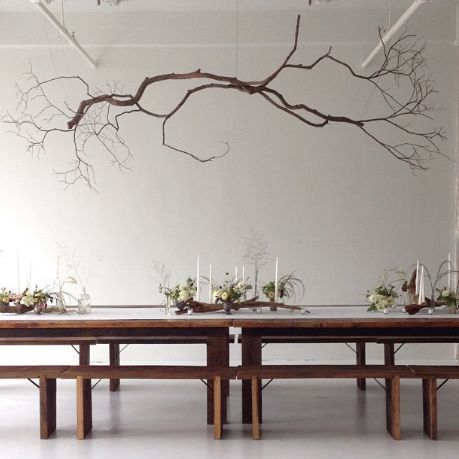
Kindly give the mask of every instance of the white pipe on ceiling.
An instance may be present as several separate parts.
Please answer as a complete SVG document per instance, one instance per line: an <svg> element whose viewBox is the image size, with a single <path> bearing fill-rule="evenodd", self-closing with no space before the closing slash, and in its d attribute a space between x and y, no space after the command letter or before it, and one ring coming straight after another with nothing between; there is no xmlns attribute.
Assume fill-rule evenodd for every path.
<svg viewBox="0 0 459 459"><path fill-rule="evenodd" d="M43 4L41 0L30 0L40 11L53 25L69 43L73 47L88 61L93 68L97 68L97 64L92 58L82 47L73 35L65 28L48 8Z"/></svg>
<svg viewBox="0 0 459 459"><path fill-rule="evenodd" d="M370 63L381 50L383 48L383 44L385 45L399 30L415 13L427 0L414 0L412 4L409 7L400 17L396 22L387 32L382 38L382 39L362 64L363 68L367 67Z"/></svg>

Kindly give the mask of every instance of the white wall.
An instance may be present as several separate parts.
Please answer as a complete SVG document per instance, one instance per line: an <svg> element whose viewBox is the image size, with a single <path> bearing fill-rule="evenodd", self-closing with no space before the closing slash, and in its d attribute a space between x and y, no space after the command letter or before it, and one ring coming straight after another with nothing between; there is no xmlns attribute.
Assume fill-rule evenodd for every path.
<svg viewBox="0 0 459 459"><path fill-rule="evenodd" d="M87 285L95 304L156 304L161 299L150 277L154 257L167 263L177 279L193 273L198 253L204 266L211 261L218 276L240 264L249 227L262 231L270 242L272 256L279 256L282 271L298 270L306 284L305 304L362 304L366 290L374 285L383 269L394 266L407 267L417 259L434 268L455 246L455 164L446 160L433 161L427 174L415 174L350 127L332 126L322 129L309 128L266 106L261 99L223 91L204 94L194 99L171 124L169 136L176 144L211 153L221 140L231 140L231 153L223 159L202 165L160 146L160 123L140 116L126 119L122 132L132 149L131 171L120 176L96 146L90 152L96 166L98 193L92 193L80 184L65 190L51 171L65 167L71 158L71 145L61 141L50 144L47 154L38 160L26 154L23 142L0 125L0 202L5 221L0 227L0 246L5 250L0 262L0 284L16 288L16 250L19 246L23 266L33 257L32 281L47 284L54 276L57 241L73 248L86 260L102 257ZM15 85L31 64L37 75L80 74L93 84L101 85L108 80L118 80L133 92L144 77L164 72L200 69L226 74L235 73L234 15L224 13L141 15L68 15L67 22L102 65L91 71L75 52L62 45L62 40L37 14L0 15L0 105L2 112L15 107ZM376 28L387 20L384 10L362 10L321 10L305 14L297 60L308 63L334 43L335 54L357 67L376 43ZM455 158L457 95L454 5L442 8L427 7L410 24L428 40L427 55L439 92L435 122L448 130L448 141L441 146L444 153ZM261 78L282 62L292 39L296 12L243 14L240 20L239 77L250 79ZM327 63L313 75L284 74L276 84L290 96L331 112L364 115L381 106L370 92ZM331 345L295 347L272 351L271 357L348 358L348 350ZM127 359L202 358L202 352L168 348L128 351ZM171 106L182 93L184 85L168 85L148 95L155 107ZM424 350L407 350L411 357L452 357L453 346L429 346ZM59 87L58 92L77 101L76 90ZM12 359L26 351L15 350ZM57 357L68 351L56 350Z"/></svg>

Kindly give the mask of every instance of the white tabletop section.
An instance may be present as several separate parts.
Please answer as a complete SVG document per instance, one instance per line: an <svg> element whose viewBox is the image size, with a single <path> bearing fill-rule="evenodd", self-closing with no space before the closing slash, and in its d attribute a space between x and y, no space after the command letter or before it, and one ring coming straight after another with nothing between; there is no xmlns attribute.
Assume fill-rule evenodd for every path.
<svg viewBox="0 0 459 459"><path fill-rule="evenodd" d="M173 309L168 316L163 308L151 308L145 307L139 308L114 306L112 307L93 307L89 314L78 314L75 309L70 309L68 313L61 314L55 313L36 314L32 312L21 314L7 313L0 314L0 321L12 320L16 321L27 320L54 320L74 321L83 320L87 321L108 320L152 320L179 320L188 321L198 319L249 319L253 320L280 319L341 319L390 319L433 318L455 318L459 319L459 314L448 314L447 308L441 307L436 309L432 315L428 314L427 309L421 310L418 314L411 316L397 309L385 314L381 312L368 312L366 306L305 306L306 312L281 310L274 312L265 309L260 314L248 309L242 309L238 311L233 311L230 315L226 315L223 311L210 313L201 313L176 315Z"/></svg>
<svg viewBox="0 0 459 459"><path fill-rule="evenodd" d="M13 320L17 321L22 320L28 321L33 320L51 320L55 321L60 320L66 321L71 320L79 321L116 320L170 320L170 319L187 321L198 317L201 319L220 319L225 317L224 312L220 313L199 314L187 315L189 314L177 315L173 311L168 315L162 308L132 308L118 307L114 306L109 308L93 307L90 313L84 314L78 314L76 309L69 308L68 313L49 313L37 314L33 312L22 314L6 313L0 314L0 321L5 320Z"/></svg>

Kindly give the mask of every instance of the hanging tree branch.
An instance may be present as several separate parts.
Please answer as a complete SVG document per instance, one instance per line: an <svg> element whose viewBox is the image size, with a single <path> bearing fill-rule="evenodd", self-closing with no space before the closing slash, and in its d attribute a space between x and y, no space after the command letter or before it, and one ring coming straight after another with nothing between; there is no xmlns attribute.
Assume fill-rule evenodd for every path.
<svg viewBox="0 0 459 459"><path fill-rule="evenodd" d="M122 93L115 83L107 92L92 91L88 83L80 76L60 76L46 80L39 80L34 73L29 72L29 88L19 90L19 100L16 115L8 114L3 120L13 125L15 133L26 140L28 150L36 154L43 152L50 136L61 135L72 136L74 164L69 170L60 173L63 180L68 186L82 179L90 186L94 185L95 178L93 166L88 156L90 140L95 140L103 147L112 163L122 170L126 168L131 154L129 147L119 133L122 118L137 113L162 120L162 145L204 163L223 156L230 150L227 141L222 152L204 156L174 145L168 139L167 130L169 123L190 100L203 92L224 90L237 91L252 96L259 96L270 105L310 127L322 128L330 124L345 124L355 128L397 159L407 164L414 170L425 170L427 160L439 155L443 157L438 145L445 137L442 128L417 129L410 126L415 119L427 119L430 124L433 107L431 99L436 92L429 77L424 74L426 63L424 55L424 45L419 43L414 35L405 32L391 46L383 45L384 59L379 68L368 75L359 74L347 63L333 56L332 48L309 64L293 63L292 59L297 50L300 27L300 17L298 15L292 49L281 64L267 78L257 81L245 81L238 78L197 70L186 73L169 73L145 78L134 94ZM345 71L351 79L356 79L370 86L382 98L385 113L362 119L346 115L326 113L301 101L292 102L278 89L271 85L282 72L289 71L298 73L310 71L327 61ZM146 90L164 81L188 80L197 85L186 91L170 110L162 113L144 106L143 100ZM72 110L68 103L58 104L52 101L49 93L53 87L68 79L79 84L85 93L76 110ZM381 127L389 127L403 138L399 143L388 139L381 132ZM402 95L386 88L389 79L394 89L399 89Z"/></svg>

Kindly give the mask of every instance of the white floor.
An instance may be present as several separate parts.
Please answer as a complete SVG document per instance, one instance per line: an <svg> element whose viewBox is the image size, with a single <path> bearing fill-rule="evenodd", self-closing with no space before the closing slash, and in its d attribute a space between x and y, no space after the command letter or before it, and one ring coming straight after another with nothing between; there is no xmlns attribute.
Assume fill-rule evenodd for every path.
<svg viewBox="0 0 459 459"><path fill-rule="evenodd" d="M22 458L39 459L106 458L110 457L135 459L150 458L289 458L306 457L315 459L326 458L427 458L453 459L459 457L459 383L453 380L439 390L439 422L440 440L435 442L426 438L422 431L422 410L420 385L415 381L402 381L402 440L396 443L384 430L384 391L374 382L370 380L366 393L359 392L352 381L275 381L266 388L264 394L263 440L257 441L250 440L250 427L240 425L240 384L233 381L230 401L229 424L225 427L224 440L213 441L211 427L206 425L205 412L205 389L202 383L194 381L124 381L120 393L109 393L105 380L93 390L94 416L94 430L85 441L75 440L75 409L74 382L60 381L58 387L58 430L50 440L39 440L38 421L38 390L27 381L0 381L0 455L2 459Z"/></svg>

